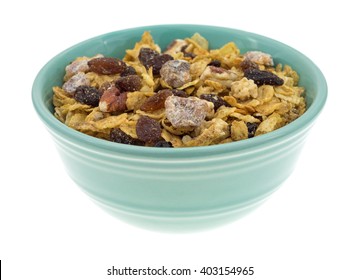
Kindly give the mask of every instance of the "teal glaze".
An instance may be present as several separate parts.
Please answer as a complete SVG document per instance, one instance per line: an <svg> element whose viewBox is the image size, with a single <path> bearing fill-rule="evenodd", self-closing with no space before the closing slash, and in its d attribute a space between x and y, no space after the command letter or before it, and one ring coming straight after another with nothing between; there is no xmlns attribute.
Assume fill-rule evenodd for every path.
<svg viewBox="0 0 359 280"><path fill-rule="evenodd" d="M86 193L102 208L125 221L143 227L160 230L200 230L230 222L246 214L262 203L286 180L293 170L305 139L325 103L327 95L327 87L325 79L316 65L304 55L292 48L277 41L255 34L233 29L219 27L196 25L160 25L142 27L108 33L88 40L69 48L52 59L41 69L34 82L32 92L33 104L39 116L53 137L68 174L80 187ZM61 85L65 66L77 56L92 56L99 53L109 56L123 57L125 49L131 48L140 38L143 32L150 30L156 42L164 49L173 39L189 37L196 31L208 39L211 48L217 48L230 41L234 41L243 52L250 50L260 50L272 54L275 63L290 64L301 76L300 84L307 89L306 94L308 109L303 116L286 126L268 134L238 142L206 147L167 149L122 145L91 137L71 129L60 122L53 116L52 97L52 86Z"/></svg>

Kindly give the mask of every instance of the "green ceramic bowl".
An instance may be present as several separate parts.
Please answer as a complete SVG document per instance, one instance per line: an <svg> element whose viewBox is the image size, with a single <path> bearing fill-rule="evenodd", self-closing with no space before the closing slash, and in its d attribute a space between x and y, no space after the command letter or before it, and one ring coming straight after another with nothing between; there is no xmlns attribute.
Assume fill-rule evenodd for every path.
<svg viewBox="0 0 359 280"><path fill-rule="evenodd" d="M252 210L270 196L291 175L307 135L325 103L327 95L327 87L325 79L316 65L304 55L292 48L277 41L255 34L233 29L219 27L196 25L159 25L142 27L118 31L102 35L80 43L62 52L52 59L41 69L34 82L32 92L32 98L35 109L53 138L69 175L96 203L123 220L144 227L163 230L185 230L204 229L232 221ZM143 147L118 144L88 136L69 128L53 117L52 90L53 85L61 85L65 66L77 56L92 56L99 53L109 56L123 57L126 49L131 48L140 38L143 32L150 30L156 42L163 48L176 38L190 37L196 31L208 39L211 48L217 48L230 41L234 41L243 53L248 50L259 50L272 54L276 63L290 64L300 74L300 85L305 87L308 110L299 118L290 124L271 133L243 141L206 147L184 148L174 149Z"/></svg>

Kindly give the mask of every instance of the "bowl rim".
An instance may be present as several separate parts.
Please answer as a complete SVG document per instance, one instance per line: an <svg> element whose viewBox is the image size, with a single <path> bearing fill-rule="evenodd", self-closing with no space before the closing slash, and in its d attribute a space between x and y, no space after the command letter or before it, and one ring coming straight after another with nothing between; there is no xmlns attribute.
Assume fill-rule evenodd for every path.
<svg viewBox="0 0 359 280"><path fill-rule="evenodd" d="M239 151L261 147L274 140L283 138L289 135L295 135L306 128L311 126L323 108L326 102L328 89L326 80L320 69L305 55L293 48L277 40L261 35L243 30L225 27L208 25L188 24L161 24L157 25L142 26L119 30L106 33L84 40L68 48L51 58L40 70L36 76L32 86L32 102L35 109L40 118L52 134L59 135L76 141L80 141L88 145L114 152L130 154L139 153L144 156L166 156L171 157L211 155L221 153L229 153L235 151ZM41 88L41 81L47 69L54 61L67 52L87 43L106 37L117 35L123 32L136 32L160 28L189 28L195 30L201 28L207 28L216 31L225 31L246 34L250 37L267 40L286 48L300 57L305 63L310 65L316 75L312 80L319 84L317 93L312 103L307 109L304 114L292 122L272 132L252 138L234 142L208 146L173 148L175 149L137 146L120 144L94 137L70 128L55 118L53 114L48 110L42 97ZM71 143L73 141L66 141Z"/></svg>

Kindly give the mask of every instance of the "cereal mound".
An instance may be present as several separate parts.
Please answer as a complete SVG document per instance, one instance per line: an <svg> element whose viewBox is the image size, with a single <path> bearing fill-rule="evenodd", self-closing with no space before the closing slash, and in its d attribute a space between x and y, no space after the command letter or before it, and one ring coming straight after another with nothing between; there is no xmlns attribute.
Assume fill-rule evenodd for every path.
<svg viewBox="0 0 359 280"><path fill-rule="evenodd" d="M149 32L145 32L140 41L136 43L133 49L127 50L123 59L108 57L98 54L92 57L78 57L65 68L64 82L62 87L53 87L53 101L56 118L71 128L95 137L123 144L157 147L184 147L205 146L243 140L261 135L277 129L293 121L305 112L306 106L303 87L298 86L299 76L290 66L275 65L270 54L255 50L242 54L234 43L230 42L218 49L209 49L209 42L197 33L190 38L176 39L162 52L160 47L156 44Z"/></svg>

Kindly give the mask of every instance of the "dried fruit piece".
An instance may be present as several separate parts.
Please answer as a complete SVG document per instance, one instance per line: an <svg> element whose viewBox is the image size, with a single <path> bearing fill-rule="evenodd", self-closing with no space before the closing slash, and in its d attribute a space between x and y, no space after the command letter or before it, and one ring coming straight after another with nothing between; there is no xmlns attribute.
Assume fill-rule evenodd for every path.
<svg viewBox="0 0 359 280"><path fill-rule="evenodd" d="M87 59L84 59L80 60L76 60L74 61L70 64L66 66L65 71L66 72L65 77L64 79L67 80L73 76L74 75L80 72L84 72L85 73L89 71L88 61Z"/></svg>
<svg viewBox="0 0 359 280"><path fill-rule="evenodd" d="M122 61L116 58L106 57L102 57L98 58L95 58L89 61L88 62L89 70L98 74L106 75L119 74L123 72L126 68L126 64Z"/></svg>
<svg viewBox="0 0 359 280"><path fill-rule="evenodd" d="M161 127L159 123L155 120L147 116L140 116L140 117L137 122L136 127L136 133L139 139L145 142L154 143L160 139L161 139Z"/></svg>
<svg viewBox="0 0 359 280"><path fill-rule="evenodd" d="M161 78L169 85L174 88L178 88L191 81L190 69L190 65L187 61L181 60L170 60L163 65L160 71Z"/></svg>
<svg viewBox="0 0 359 280"><path fill-rule="evenodd" d="M75 92L74 95L74 99L80 103L90 105L95 107L98 106L100 98L102 94L101 93L97 88L89 86L81 86L77 87Z"/></svg>
<svg viewBox="0 0 359 280"><path fill-rule="evenodd" d="M84 85L88 86L90 85L90 81L89 80L83 72L79 72L73 76L66 82L63 84L62 88L68 93L73 94L75 91L77 87Z"/></svg>
<svg viewBox="0 0 359 280"><path fill-rule="evenodd" d="M127 144L132 145L143 146L144 144L141 140L134 138L122 131L121 129L117 128L113 128L110 133L110 141L112 141L118 143Z"/></svg>
<svg viewBox="0 0 359 280"><path fill-rule="evenodd" d="M209 108L207 101L200 99L196 97L192 97L184 98L175 96L171 96L166 99L165 104L165 110L167 119L171 122L172 126L176 128L183 127L195 127L200 126L209 112L211 108Z"/></svg>
<svg viewBox="0 0 359 280"><path fill-rule="evenodd" d="M169 90L162 90L150 97L144 102L140 108L141 110L146 111L153 111L161 109L165 107L165 101L167 98L168 97L172 95L172 92Z"/></svg>
<svg viewBox="0 0 359 280"><path fill-rule="evenodd" d="M162 147L173 148L173 146L171 142L168 142L164 140L159 140L161 141L156 142L154 146L155 147Z"/></svg>
<svg viewBox="0 0 359 280"><path fill-rule="evenodd" d="M276 75L270 72L253 68L249 68L245 70L244 71L244 76L249 79L253 80L255 84L259 86L264 85L273 85L278 86L283 85L284 81L284 80L280 78Z"/></svg>
<svg viewBox="0 0 359 280"><path fill-rule="evenodd" d="M247 69L252 68L258 69L259 68L257 64L248 59L243 60L240 64L240 68L241 67L243 71Z"/></svg>
<svg viewBox="0 0 359 280"><path fill-rule="evenodd" d="M131 92L138 91L140 90L142 86L142 82L140 77L137 75L127 75L129 76L120 77L115 83L116 86L120 91L125 92Z"/></svg>
<svg viewBox="0 0 359 280"><path fill-rule="evenodd" d="M252 123L248 122L246 123L248 130L248 138L250 138L254 137L254 136L259 124L257 123Z"/></svg>
<svg viewBox="0 0 359 280"><path fill-rule="evenodd" d="M122 112L126 110L127 108L126 103L127 97L127 93L121 93L119 89L114 86L113 86L104 91L104 92L100 99L99 106L100 111L105 112Z"/></svg>
<svg viewBox="0 0 359 280"><path fill-rule="evenodd" d="M125 69L121 74L122 77L131 75L135 75L137 74L135 68L131 66L129 66L127 65Z"/></svg>
<svg viewBox="0 0 359 280"><path fill-rule="evenodd" d="M268 66L272 66L274 65L272 57L268 54L260 51L250 51L246 53L245 52L244 58L245 56L245 59L253 62L257 64L265 65Z"/></svg>
<svg viewBox="0 0 359 280"><path fill-rule="evenodd" d="M201 97L200 98L208 101L213 103L214 105L214 110L217 110L219 107L223 106L230 107L230 106L224 99L219 96L215 94L203 94L199 96Z"/></svg>

